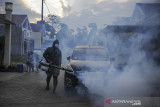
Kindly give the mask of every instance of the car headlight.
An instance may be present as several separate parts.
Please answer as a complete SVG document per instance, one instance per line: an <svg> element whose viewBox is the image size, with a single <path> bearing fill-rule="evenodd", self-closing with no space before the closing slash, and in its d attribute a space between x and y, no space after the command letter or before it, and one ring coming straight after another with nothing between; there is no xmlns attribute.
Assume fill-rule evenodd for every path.
<svg viewBox="0 0 160 107"><path fill-rule="evenodd" d="M67 67L68 71L69 70L74 72L65 71L68 73L73 74L75 73L73 69L69 64Z"/></svg>

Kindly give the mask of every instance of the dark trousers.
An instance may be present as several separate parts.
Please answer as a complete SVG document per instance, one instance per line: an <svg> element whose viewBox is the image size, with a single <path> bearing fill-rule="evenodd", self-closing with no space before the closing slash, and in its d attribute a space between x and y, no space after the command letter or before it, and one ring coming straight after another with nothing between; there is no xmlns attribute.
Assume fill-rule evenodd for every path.
<svg viewBox="0 0 160 107"><path fill-rule="evenodd" d="M33 64L29 64L29 72L34 72L34 65Z"/></svg>

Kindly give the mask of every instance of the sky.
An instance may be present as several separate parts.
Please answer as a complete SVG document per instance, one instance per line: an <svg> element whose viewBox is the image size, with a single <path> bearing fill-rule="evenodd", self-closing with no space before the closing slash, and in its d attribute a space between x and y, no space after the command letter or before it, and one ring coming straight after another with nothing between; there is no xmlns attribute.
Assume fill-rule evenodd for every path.
<svg viewBox="0 0 160 107"><path fill-rule="evenodd" d="M89 23L97 23L98 26L103 28L106 25L112 24L116 17L131 17L135 7L136 2L137 3L151 3L160 2L160 0L43 0L45 1L44 6L44 12L45 20L48 15L49 14L53 14L58 16L61 18L61 22L66 24L70 27L69 28L75 29L78 27L88 26ZM13 2L13 14L27 14L31 23L35 22L41 18L41 4L42 0L0 0L0 13L4 13L4 8L5 2Z"/></svg>

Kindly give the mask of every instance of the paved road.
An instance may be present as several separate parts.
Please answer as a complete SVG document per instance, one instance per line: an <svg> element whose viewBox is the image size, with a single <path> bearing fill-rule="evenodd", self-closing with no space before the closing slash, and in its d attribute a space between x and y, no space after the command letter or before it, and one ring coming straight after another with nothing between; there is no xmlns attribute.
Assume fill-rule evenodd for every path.
<svg viewBox="0 0 160 107"><path fill-rule="evenodd" d="M38 73L34 72L30 73L27 72L21 73L0 72L0 107L103 107L104 101L104 100L97 96L94 96L90 95L86 97L75 95L67 95L64 90L64 83L63 85L64 77L64 73L62 70L58 78L59 82L57 89L57 93L55 94L52 93L53 85L53 80L51 80L50 86L51 86L49 91L46 91L45 88L46 85L45 80L46 76L45 72L41 71ZM159 91L158 91L154 93L156 94L154 95L159 95Z"/></svg>
<svg viewBox="0 0 160 107"><path fill-rule="evenodd" d="M38 73L34 72L30 73L26 72L22 73L1 73L0 71L0 107L54 107L93 107L93 105L90 100L89 98L76 95L66 95L64 90L63 83L64 76L63 71L60 74L59 79L59 83L58 85L56 94L54 94L52 93L53 85L52 86L53 82L51 79L50 90L49 91L45 90L46 83L45 82L46 75L45 72L41 71Z"/></svg>

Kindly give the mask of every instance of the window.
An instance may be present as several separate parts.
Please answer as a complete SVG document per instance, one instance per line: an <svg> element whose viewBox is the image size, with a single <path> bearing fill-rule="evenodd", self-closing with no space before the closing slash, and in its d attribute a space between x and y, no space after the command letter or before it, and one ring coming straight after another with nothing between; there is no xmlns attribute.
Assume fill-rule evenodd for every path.
<svg viewBox="0 0 160 107"><path fill-rule="evenodd" d="M84 60L99 61L105 61L109 59L107 54L105 50L106 49L100 48L101 49L97 48L85 48L87 49L83 48L85 49L75 49L73 53L72 58L74 60Z"/></svg>

